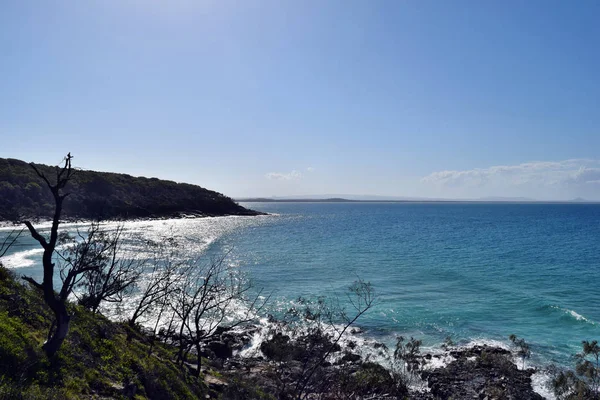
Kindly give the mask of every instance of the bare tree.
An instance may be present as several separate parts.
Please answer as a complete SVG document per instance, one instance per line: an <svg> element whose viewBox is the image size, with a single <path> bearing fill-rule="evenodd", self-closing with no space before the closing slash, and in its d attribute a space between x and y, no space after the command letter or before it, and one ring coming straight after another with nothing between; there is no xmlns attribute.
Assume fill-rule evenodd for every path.
<svg viewBox="0 0 600 400"><path fill-rule="evenodd" d="M56 177L54 185L46 176L38 170L34 164L30 164L36 173L46 184L53 196L55 204L55 208L49 237L44 236L37 231L29 221L24 222L31 235L40 245L44 249L42 258L43 270L43 280L41 284L29 276L22 277L33 286L43 292L44 301L52 311L55 319L48 333L48 340L44 343L43 348L48 357L53 357L61 346L68 333L71 318L67 310L66 304L68 293L64 283L61 291L57 294L54 289L54 269L55 265L52 258L54 254L59 237L58 230L64 201L68 194L63 194L62 191L71 179L74 173L71 162L73 158L70 153L64 158L64 165L56 168Z"/></svg>
<svg viewBox="0 0 600 400"><path fill-rule="evenodd" d="M261 344L261 351L269 358L279 362L274 365L274 374L278 382L278 398L291 398L295 399L316 398L325 394L330 395L336 379L326 367L328 359L332 354L341 350L340 342L350 327L365 313L372 307L375 298L371 283L358 279L349 288L347 295L348 310L340 305L339 297L329 300L323 296L313 301L301 298L284 316L275 326L270 340Z"/></svg>
<svg viewBox="0 0 600 400"><path fill-rule="evenodd" d="M203 267L191 268L180 285L176 293L172 308L177 319L178 329L179 350L177 360L183 364L187 354L193 347L197 354L196 376L200 376L201 364L201 355L204 343L216 334L218 328L225 325L230 329L252 320L254 316L267 302L269 298L263 298L260 291L252 297L248 296L253 285L235 270L225 265L224 256Z"/></svg>
<svg viewBox="0 0 600 400"><path fill-rule="evenodd" d="M13 230L9 232L7 236L0 243L0 267L3 267L2 259L6 254L10 248L14 245L21 234L24 230L18 231ZM5 275L3 276L13 275L5 271L5 273L0 276Z"/></svg>
<svg viewBox="0 0 600 400"><path fill-rule="evenodd" d="M141 269L137 260L123 257L121 246L123 227L118 226L113 234L103 229L99 222L93 222L85 235L78 231L78 238L73 238L68 235L60 235L59 242L65 246L65 250L58 252L60 263L60 276L67 295L73 293L81 305L97 314L101 303L119 303L123 301L123 297L135 287L141 275Z"/></svg>
<svg viewBox="0 0 600 400"><path fill-rule="evenodd" d="M4 238L0 244L0 258L4 257L10 248L14 245L21 234L22 234L23 230L18 231L12 230L14 231L10 231L8 235Z"/></svg>
<svg viewBox="0 0 600 400"><path fill-rule="evenodd" d="M348 329L365 313L372 307L374 300L374 292L371 284L360 279L350 286L347 296L349 304L352 306L352 313L349 314L344 308L333 309L325 310L326 320L335 333L330 337L330 343L320 355L315 359L304 363L301 376L298 380L294 391L296 399L300 399L305 398L307 389L311 383L315 374L335 349L339 348L339 343Z"/></svg>
<svg viewBox="0 0 600 400"><path fill-rule="evenodd" d="M179 245L173 237L165 239L166 245L152 242L147 242L153 249L153 258L144 263L145 267L144 272L144 280L138 287L139 291L138 296L133 299L135 305L132 313L128 320L129 325L134 328L138 321L154 311L158 307L158 317L155 322L155 332L166 307L170 302L170 297L176 288L176 284L180 279L180 275L184 270L184 264L177 259L176 249Z"/></svg>

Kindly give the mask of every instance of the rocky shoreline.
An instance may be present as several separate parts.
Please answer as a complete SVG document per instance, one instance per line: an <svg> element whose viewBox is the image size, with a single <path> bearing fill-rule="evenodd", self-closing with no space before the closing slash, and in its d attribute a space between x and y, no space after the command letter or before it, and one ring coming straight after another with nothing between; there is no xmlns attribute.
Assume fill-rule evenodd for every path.
<svg viewBox="0 0 600 400"><path fill-rule="evenodd" d="M490 399L540 400L544 398L532 389L531 375L537 371L533 369L520 370L512 360L513 356L510 351L498 347L482 346L474 346L469 348L449 350L448 354L455 359L444 367L421 373L423 379L427 381L431 394L440 399Z"/></svg>
<svg viewBox="0 0 600 400"><path fill-rule="evenodd" d="M334 399L343 398L366 399L414 399L418 400L449 399L480 399L541 400L545 398L533 390L531 376L537 371L533 369L517 369L512 352L496 346L476 345L469 347L449 347L439 354L419 354L420 364L424 366L412 377L418 379L419 385L408 385L397 376L397 372L372 362L353 351L357 349L354 344L343 348L336 344L331 357L318 366L318 379L308 387L308 398ZM254 357L240 357L240 351L249 345L257 328L254 327L240 332L221 331L205 344L203 356L207 358L204 373L207 384L216 397L225 394L232 382L244 382L280 399L291 398L285 390L302 379L307 358L318 356L313 347L307 346L306 339L293 339L278 332L260 344L260 352ZM445 366L436 361L449 360ZM316 346L329 346L327 342ZM382 343L374 347L385 347Z"/></svg>
<svg viewBox="0 0 600 400"><path fill-rule="evenodd" d="M440 399L542 399L532 388L532 369L520 371L514 363L515 355L505 349L493 346L447 347L429 354L411 350L418 341L404 340L393 351L382 344L366 338L356 329L348 329L349 334L339 340L339 330L307 327L291 330L274 322L268 324L239 326L234 329L216 328L198 348L200 354L185 350L181 358L175 358L183 344L188 349L187 338L165 327L157 332L139 325L115 322L71 304L73 314L71 335L67 338L58 363L48 363L40 342L53 316L43 304L39 291L21 284L11 272L0 267L0 355L0 398L62 399L69 398L109 399L113 398L265 400L312 399L332 400L403 399L429 400ZM587 391L578 398L590 398Z"/></svg>

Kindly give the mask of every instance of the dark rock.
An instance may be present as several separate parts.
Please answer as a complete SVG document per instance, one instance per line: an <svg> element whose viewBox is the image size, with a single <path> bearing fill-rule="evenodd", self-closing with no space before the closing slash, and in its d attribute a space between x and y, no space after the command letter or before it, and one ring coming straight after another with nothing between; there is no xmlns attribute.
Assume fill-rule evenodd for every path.
<svg viewBox="0 0 600 400"><path fill-rule="evenodd" d="M214 353L216 358L222 359L226 359L232 356L232 349L230 345L224 342L220 341L213 341L208 344L208 349L209 349Z"/></svg>
<svg viewBox="0 0 600 400"><path fill-rule="evenodd" d="M355 363L361 360L361 356L357 354L347 352L342 358L342 361L347 362Z"/></svg>
<svg viewBox="0 0 600 400"><path fill-rule="evenodd" d="M230 329L229 327L219 326L215 329L214 334L214 336L219 336L223 334L224 333L228 332Z"/></svg>
<svg viewBox="0 0 600 400"><path fill-rule="evenodd" d="M278 361L284 360L285 358L290 356L291 347L290 342L290 338L288 335L284 335L280 333L277 333L270 339L261 343L260 348L261 352L269 359L272 359Z"/></svg>
<svg viewBox="0 0 600 400"><path fill-rule="evenodd" d="M212 359L216 358L216 356L214 352L210 349L209 348L205 348L200 352L200 356L208 359Z"/></svg>
<svg viewBox="0 0 600 400"><path fill-rule="evenodd" d="M518 370L516 366L511 359L511 353L504 349L486 346L476 346L470 349L454 350L448 353L457 359L445 367L422 373L422 378L427 381L432 394L439 399L486 399L529 400L543 400L541 396L533 391L531 384L531 376L534 370Z"/></svg>

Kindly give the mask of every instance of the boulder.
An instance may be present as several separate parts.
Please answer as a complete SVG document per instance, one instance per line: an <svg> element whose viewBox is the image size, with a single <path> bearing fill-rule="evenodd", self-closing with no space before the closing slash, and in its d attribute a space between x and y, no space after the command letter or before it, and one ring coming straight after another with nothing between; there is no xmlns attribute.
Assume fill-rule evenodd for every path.
<svg viewBox="0 0 600 400"><path fill-rule="evenodd" d="M214 353L215 357L223 360L231 357L233 352L231 347L228 343L221 341L213 341L208 344L207 348Z"/></svg>

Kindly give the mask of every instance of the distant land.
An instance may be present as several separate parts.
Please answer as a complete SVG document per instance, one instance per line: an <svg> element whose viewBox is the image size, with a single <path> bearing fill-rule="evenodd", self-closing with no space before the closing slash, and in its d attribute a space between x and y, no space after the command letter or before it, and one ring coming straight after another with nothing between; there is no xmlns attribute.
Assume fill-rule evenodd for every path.
<svg viewBox="0 0 600 400"><path fill-rule="evenodd" d="M69 194L64 203L63 217L67 219L119 219L158 218L190 216L258 215L262 213L247 209L223 194L194 185L153 178L135 177L124 174L82 170L78 169L64 191ZM54 201L50 192L43 181L28 163L20 160L0 158L0 220L15 221L27 218L51 218L54 210ZM39 164L34 165L52 181L56 177L55 167Z"/></svg>
<svg viewBox="0 0 600 400"><path fill-rule="evenodd" d="M599 201L592 201L580 198L569 200L540 200L524 197L488 197L469 199L470 198L459 199L437 198L415 197L410 197L366 195L305 195L303 196L287 196L257 197L235 198L239 202L431 202L454 203L497 203L501 202L512 203L600 203Z"/></svg>

